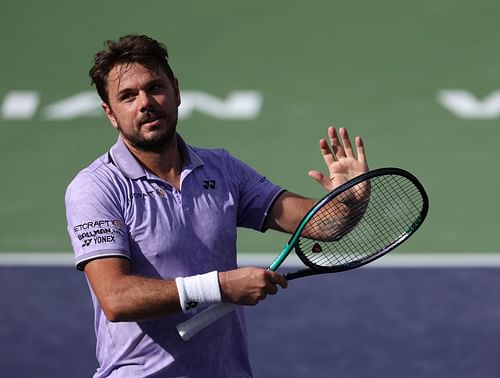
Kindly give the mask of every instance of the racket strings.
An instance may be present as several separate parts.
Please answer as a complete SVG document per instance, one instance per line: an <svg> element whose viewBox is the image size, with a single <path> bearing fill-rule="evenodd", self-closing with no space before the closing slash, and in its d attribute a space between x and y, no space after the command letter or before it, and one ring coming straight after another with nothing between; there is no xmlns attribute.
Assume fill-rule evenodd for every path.
<svg viewBox="0 0 500 378"><path fill-rule="evenodd" d="M302 233L297 246L297 253L314 265L320 267L338 267L361 262L377 254L405 237L413 231L415 222L418 218L423 206L423 199L420 191L413 182L405 177L397 175L386 175L373 178L367 182L362 182L354 186L342 195L335 197L321 208L309 221Z"/></svg>

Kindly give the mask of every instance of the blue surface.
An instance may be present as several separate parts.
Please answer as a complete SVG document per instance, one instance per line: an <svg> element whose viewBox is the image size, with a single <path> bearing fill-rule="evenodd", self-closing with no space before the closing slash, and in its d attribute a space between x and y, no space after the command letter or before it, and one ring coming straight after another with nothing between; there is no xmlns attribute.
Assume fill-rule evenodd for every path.
<svg viewBox="0 0 500 378"><path fill-rule="evenodd" d="M498 376L500 369L498 354L500 347L500 304L498 292L500 269L460 268L396 269L376 268L306 278L290 282L289 289L247 310L251 357L256 378L277 377L399 377L448 377L461 378ZM76 378L90 377L96 366L91 303L84 276L70 267L49 268L45 267L0 267L0 377Z"/></svg>

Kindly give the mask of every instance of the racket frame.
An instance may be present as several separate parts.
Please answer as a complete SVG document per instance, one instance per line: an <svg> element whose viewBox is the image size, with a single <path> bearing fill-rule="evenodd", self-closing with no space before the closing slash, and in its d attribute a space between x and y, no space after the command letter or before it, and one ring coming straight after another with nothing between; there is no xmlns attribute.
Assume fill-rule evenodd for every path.
<svg viewBox="0 0 500 378"><path fill-rule="evenodd" d="M341 185L329 193L310 209L285 247L288 253L285 257L278 256L270 267L275 265L277 269L294 247L297 255L301 261L308 269L285 273L283 276L288 280L319 274L341 272L357 268L367 264L383 256L401 244L411 236L421 226L427 215L429 207L429 201L428 196L423 186L415 176L404 169L392 167L386 167L372 170L354 178ZM361 260L338 266L327 267L316 265L303 256L296 247L299 240L300 234L313 215L327 203L340 194L364 181L385 175L395 175L404 177L413 183L422 196L422 208L419 215L406 231L401 234L400 237L376 253L372 254Z"/></svg>

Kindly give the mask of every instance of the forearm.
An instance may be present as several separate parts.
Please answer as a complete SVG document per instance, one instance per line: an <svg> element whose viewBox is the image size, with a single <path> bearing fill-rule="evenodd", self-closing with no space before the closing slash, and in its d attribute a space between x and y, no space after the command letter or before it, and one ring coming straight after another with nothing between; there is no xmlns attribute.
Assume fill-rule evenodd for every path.
<svg viewBox="0 0 500 378"><path fill-rule="evenodd" d="M123 275L114 279L113 284L106 288L95 288L95 290L107 319L113 322L128 321L141 321L168 315L182 311L180 304L176 285L174 280L163 280L131 275Z"/></svg>
<svg viewBox="0 0 500 378"><path fill-rule="evenodd" d="M293 233L302 219L309 210L313 207L317 200L303 197L291 192L284 192L276 201L269 213L266 222L266 227L272 229L289 233Z"/></svg>
<svg viewBox="0 0 500 378"><path fill-rule="evenodd" d="M181 311L175 280L165 280L140 276L132 274L129 261L123 258L115 258L111 257L92 260L85 265L84 270L93 291L100 303L104 313L109 321L140 321L171 314Z"/></svg>
<svg viewBox="0 0 500 378"><path fill-rule="evenodd" d="M363 215L369 201L369 197L370 189L369 185L357 186L354 190L346 192L337 197L320 209L316 216L307 225L302 234L303 236L314 239L328 241L335 240L346 234L355 227ZM300 222L311 208L318 202L315 199L305 198L290 192L285 192L278 198L270 212L266 221L266 226L272 229L292 233L295 231ZM320 218L321 222L313 221Z"/></svg>

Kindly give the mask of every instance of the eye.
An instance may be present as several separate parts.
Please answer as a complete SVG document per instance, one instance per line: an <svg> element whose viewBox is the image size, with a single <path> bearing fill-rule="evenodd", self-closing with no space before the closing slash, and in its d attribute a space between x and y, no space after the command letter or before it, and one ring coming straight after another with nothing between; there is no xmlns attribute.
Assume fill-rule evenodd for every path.
<svg viewBox="0 0 500 378"><path fill-rule="evenodd" d="M122 94L118 98L120 102L125 102L132 101L134 96L133 93L129 92L126 92Z"/></svg>
<svg viewBox="0 0 500 378"><path fill-rule="evenodd" d="M162 91L165 87L163 83L155 83L150 86L150 90L153 92L158 92Z"/></svg>

